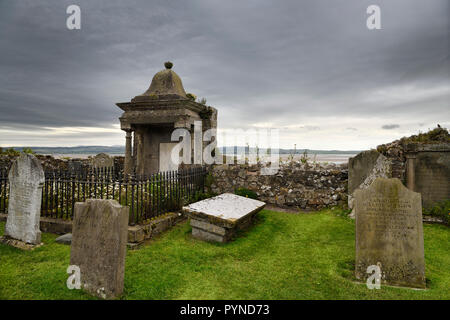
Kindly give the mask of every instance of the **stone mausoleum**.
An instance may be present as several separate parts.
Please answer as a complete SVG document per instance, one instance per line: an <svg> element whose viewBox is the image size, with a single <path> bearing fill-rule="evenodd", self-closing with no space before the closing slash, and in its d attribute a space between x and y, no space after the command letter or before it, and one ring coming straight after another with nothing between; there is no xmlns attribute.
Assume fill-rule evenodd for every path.
<svg viewBox="0 0 450 320"><path fill-rule="evenodd" d="M165 62L165 69L155 74L148 90L127 102L115 104L124 111L120 118L121 129L126 132L126 141L124 170L126 174L152 174L158 172L170 170L177 170L179 165L171 161L171 151L178 141L171 141L172 132L178 128L185 128L190 132L192 140L194 136L194 122L201 121L202 125L202 133L209 129L217 127L217 110L212 107L196 102L194 98L188 96L185 91L180 77L170 68L174 65L170 62ZM194 142L190 146L194 148ZM195 155L192 150L191 155Z"/></svg>

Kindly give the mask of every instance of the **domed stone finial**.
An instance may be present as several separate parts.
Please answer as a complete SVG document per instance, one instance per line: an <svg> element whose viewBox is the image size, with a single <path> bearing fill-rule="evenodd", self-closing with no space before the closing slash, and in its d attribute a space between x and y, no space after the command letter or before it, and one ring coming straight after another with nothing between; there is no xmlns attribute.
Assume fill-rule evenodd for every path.
<svg viewBox="0 0 450 320"><path fill-rule="evenodd" d="M153 76L152 81L148 90L141 95L134 97L135 101L153 99L165 100L176 99L187 99L186 93L183 87L182 82L179 76L173 71L170 69L173 67L173 63L169 61L164 63L166 69L160 71Z"/></svg>
<svg viewBox="0 0 450 320"><path fill-rule="evenodd" d="M171 69L173 67L173 63L169 61L168 61L164 63L164 65L166 68L167 69Z"/></svg>

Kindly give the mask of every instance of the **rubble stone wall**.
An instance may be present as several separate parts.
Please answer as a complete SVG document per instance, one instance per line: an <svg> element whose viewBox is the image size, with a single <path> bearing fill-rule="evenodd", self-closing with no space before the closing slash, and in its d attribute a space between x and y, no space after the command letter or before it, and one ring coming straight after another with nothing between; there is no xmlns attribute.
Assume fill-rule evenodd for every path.
<svg viewBox="0 0 450 320"><path fill-rule="evenodd" d="M92 158L55 158L50 155L40 155L36 155L36 157L41 163L45 171L46 170L71 170L76 171L80 169L84 169L92 166ZM9 169L16 156L6 155L0 155L0 168L7 168ZM119 172L123 170L124 162L124 156L115 156L110 158L112 158L114 162L114 171Z"/></svg>
<svg viewBox="0 0 450 320"><path fill-rule="evenodd" d="M348 172L346 164L341 166L335 165L306 164L299 162L292 162L281 165L276 175L261 175L261 171L262 165L232 164L234 165L211 165L210 172L213 181L210 185L211 191L218 194L226 192L234 192L238 188L245 188L255 192L258 196L258 199L269 204L285 207L296 207L300 209L314 210L337 205L341 205L345 206L347 202L347 188Z"/></svg>

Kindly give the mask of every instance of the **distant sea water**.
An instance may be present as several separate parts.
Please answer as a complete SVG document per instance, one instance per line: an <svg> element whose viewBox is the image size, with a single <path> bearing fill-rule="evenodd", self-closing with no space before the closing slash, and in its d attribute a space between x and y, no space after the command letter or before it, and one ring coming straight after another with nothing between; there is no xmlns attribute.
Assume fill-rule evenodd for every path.
<svg viewBox="0 0 450 320"><path fill-rule="evenodd" d="M335 164L347 163L349 158L354 156L357 154L308 154L308 160L310 161L314 161L324 163L328 162L329 163L337 163ZM290 155L284 154L280 155L280 156L283 161L290 159ZM294 160L295 160L299 161L302 157L302 155L298 154L294 155Z"/></svg>
<svg viewBox="0 0 450 320"><path fill-rule="evenodd" d="M347 163L349 158L354 156L357 154L308 154L307 157L309 162L326 163L333 163L338 164ZM284 162L292 160L297 161L299 161L304 157L300 154L296 154L292 156L288 154L281 154L279 156L282 162Z"/></svg>
<svg viewBox="0 0 450 320"><path fill-rule="evenodd" d="M43 154L45 155L49 155L57 159L71 158L72 159L86 159L86 158L95 156L95 155L99 153L85 154L58 154L54 153L56 154ZM106 153L109 154L111 156L124 156L124 154L118 154Z"/></svg>
<svg viewBox="0 0 450 320"><path fill-rule="evenodd" d="M335 164L347 163L349 158L354 156L357 154L308 154L309 161L314 162L312 161L323 163L337 163ZM90 156L94 156L97 154L48 154L54 157L59 159L66 158L74 158L85 159ZM290 155L286 154L281 154L280 157L282 161L286 161L290 159ZM293 159L299 162L302 157L303 156L299 154L295 154ZM124 154L111 154L107 153L111 156L124 156Z"/></svg>

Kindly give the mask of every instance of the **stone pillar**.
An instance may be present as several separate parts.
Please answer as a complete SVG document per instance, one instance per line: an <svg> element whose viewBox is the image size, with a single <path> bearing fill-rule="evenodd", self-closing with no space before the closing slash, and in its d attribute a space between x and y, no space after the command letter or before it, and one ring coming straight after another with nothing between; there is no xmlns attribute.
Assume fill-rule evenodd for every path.
<svg viewBox="0 0 450 320"><path fill-rule="evenodd" d="M410 190L414 191L415 187L415 171L414 164L416 156L416 154L414 153L408 153L407 155L406 153L407 165L406 163L407 177L407 186Z"/></svg>
<svg viewBox="0 0 450 320"><path fill-rule="evenodd" d="M136 166L137 156L137 149L138 151L137 144L137 130L135 130L133 131L132 154L132 160L133 166Z"/></svg>
<svg viewBox="0 0 450 320"><path fill-rule="evenodd" d="M193 124L191 123L187 120L181 120L174 123L174 129L184 129L188 131L191 136L190 137L191 142L191 146L190 150L185 150L184 147L181 153L181 161L178 166L179 169L185 169L189 167L189 164L185 163L185 161L192 163L193 157ZM187 152L190 151L191 156L187 160L186 158L188 157ZM184 141L188 138L184 136L183 136L182 140Z"/></svg>
<svg viewBox="0 0 450 320"><path fill-rule="evenodd" d="M202 122L200 121L196 121L194 125L192 136L192 144L193 150L192 152L193 156L193 160L192 164L197 165L201 165L203 162L203 139Z"/></svg>
<svg viewBox="0 0 450 320"><path fill-rule="evenodd" d="M126 138L125 153L124 172L127 176L128 175L132 173L132 134L131 130L127 130L126 133Z"/></svg>
<svg viewBox="0 0 450 320"><path fill-rule="evenodd" d="M145 172L144 167L145 169L145 158L143 141L144 135L142 131L137 131L135 132L136 148L136 163L135 161L136 169L136 174L144 174Z"/></svg>

